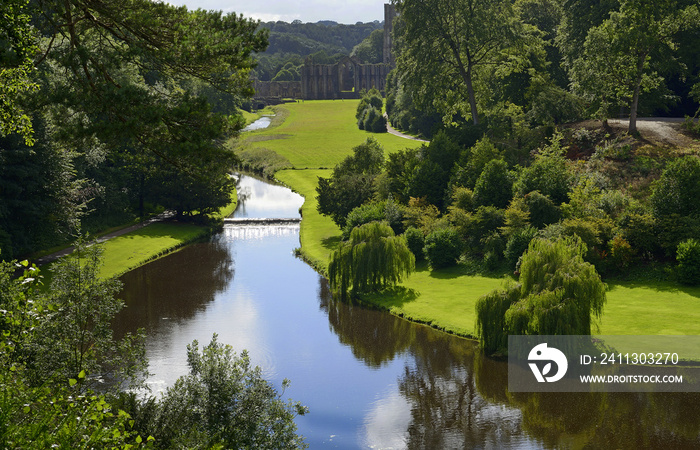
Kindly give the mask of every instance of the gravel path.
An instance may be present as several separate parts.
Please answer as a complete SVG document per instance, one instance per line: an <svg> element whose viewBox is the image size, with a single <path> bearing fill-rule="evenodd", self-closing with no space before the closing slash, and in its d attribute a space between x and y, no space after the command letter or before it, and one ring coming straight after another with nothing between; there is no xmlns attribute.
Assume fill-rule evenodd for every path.
<svg viewBox="0 0 700 450"><path fill-rule="evenodd" d="M392 127L389 122L386 114L385 112L384 117L387 118L387 132L393 135L403 138L417 141L421 142L428 143L429 141L414 137L400 132Z"/></svg>
<svg viewBox="0 0 700 450"><path fill-rule="evenodd" d="M166 211L140 223L103 235L95 240L98 244L118 236L120 236L145 227L153 223L162 221L170 218L174 216L174 212L170 211ZM41 266L55 261L64 256L73 252L74 247L72 246L62 250L36 259L31 261L38 266Z"/></svg>
<svg viewBox="0 0 700 450"><path fill-rule="evenodd" d="M686 148L697 147L699 142L681 133L681 125L685 119L681 118L662 118L654 117L652 118L639 118L637 121L637 128L642 138L648 140L651 144L667 147L677 147ZM627 129L629 125L629 119L610 119L608 122L611 127L622 129Z"/></svg>

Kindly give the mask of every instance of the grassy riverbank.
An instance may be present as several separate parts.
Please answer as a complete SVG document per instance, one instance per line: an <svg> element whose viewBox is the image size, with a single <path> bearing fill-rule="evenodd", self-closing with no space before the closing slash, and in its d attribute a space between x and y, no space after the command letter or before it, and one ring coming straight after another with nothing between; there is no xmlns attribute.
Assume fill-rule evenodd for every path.
<svg viewBox="0 0 700 450"><path fill-rule="evenodd" d="M211 234L215 225L203 225L168 221L166 222L157 222L110 239L102 244L104 251L102 257L103 265L99 275L105 278L116 277L191 243L205 238ZM238 200L237 193L234 189L231 195L231 202L216 213L208 215L212 224L216 224L220 220L231 215L235 211ZM45 285L50 284L51 276L51 264L42 270Z"/></svg>
<svg viewBox="0 0 700 450"><path fill-rule="evenodd" d="M104 278L119 276L148 262L178 249L190 243L204 238L211 234L213 226L171 222L159 222L109 240L104 243L103 264L100 274ZM208 216L215 222L231 215L235 211L238 199L235 189L231 196L231 202L216 213Z"/></svg>
<svg viewBox="0 0 700 450"><path fill-rule="evenodd" d="M295 169L278 171L275 177L306 198L301 227L301 251L304 257L320 271L325 272L329 256L340 239L340 231L330 218L320 215L316 210L315 190L318 176L328 176L331 168L351 152L352 147L362 142L369 136L377 137L387 153L408 147L416 147L419 143L389 135L377 135L358 130L354 123L355 101L320 101L285 105L289 112L287 120L278 127L260 132L247 145L272 149L292 162ZM365 301L399 316L467 337L475 335L475 303L480 296L502 285L503 279L471 275L462 267L433 271L423 265L399 287L390 291L364 297ZM700 288L685 288L670 282L649 281L609 282L608 300L599 328L599 334L615 335L676 334L700 335Z"/></svg>

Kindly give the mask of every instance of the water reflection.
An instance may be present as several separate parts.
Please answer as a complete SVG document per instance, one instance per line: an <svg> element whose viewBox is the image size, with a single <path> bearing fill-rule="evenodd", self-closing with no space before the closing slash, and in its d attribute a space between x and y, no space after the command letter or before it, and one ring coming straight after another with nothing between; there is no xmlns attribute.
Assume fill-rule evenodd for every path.
<svg viewBox="0 0 700 450"><path fill-rule="evenodd" d="M263 182L253 177L242 175L237 184L237 189L239 193L239 201L234 216L238 218L296 218L300 217L299 210L304 201L303 197L287 188Z"/></svg>
<svg viewBox="0 0 700 450"><path fill-rule="evenodd" d="M348 448L700 448L700 396L696 394L516 394L507 392L507 364L481 356L476 343L408 322L387 313L332 299L326 280L293 255L292 249L299 245L299 225L276 226L228 226L208 243L193 245L123 276L127 307L116 321L117 333L147 328L147 352L156 393L187 372L185 346L195 338L204 344L216 333L237 351L249 349L252 360L278 388L284 378L292 379L292 387L284 394L309 406L311 413L296 420L311 449L324 446ZM285 192L286 200L270 199L270 191L248 180L251 194L243 212L258 217L264 211L274 211L274 217L295 217L299 200ZM275 206L257 205L258 194Z"/></svg>
<svg viewBox="0 0 700 450"><path fill-rule="evenodd" d="M121 277L124 287L121 296L127 306L117 316L113 322L113 329L117 337L127 332L132 332L139 328L144 328L150 332L156 332L164 325L169 326L174 321L181 321L191 319L209 303L233 280L235 268L233 259L228 247L221 241L215 240L208 243L200 243L191 245L186 248L187 260L182 264L172 264L168 258L158 259L136 270L129 272Z"/></svg>
<svg viewBox="0 0 700 450"><path fill-rule="evenodd" d="M263 116L253 122L242 129L243 132L257 130L267 128L271 123L273 117L267 116Z"/></svg>

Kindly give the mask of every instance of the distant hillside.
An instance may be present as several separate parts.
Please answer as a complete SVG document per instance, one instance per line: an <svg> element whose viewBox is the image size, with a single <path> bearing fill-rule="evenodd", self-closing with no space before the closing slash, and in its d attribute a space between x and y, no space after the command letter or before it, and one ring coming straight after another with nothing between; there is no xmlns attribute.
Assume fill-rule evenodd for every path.
<svg viewBox="0 0 700 450"><path fill-rule="evenodd" d="M301 79L300 68L303 64L306 57L313 56L315 63L330 64L351 53L354 47L367 38L374 30L383 29L383 22L358 23L354 25L346 25L331 21L322 21L315 23L304 23L297 21L290 23L278 21L263 23L259 26L270 29L269 46L266 52L257 55L258 66L253 75L263 81L292 81Z"/></svg>
<svg viewBox="0 0 700 450"><path fill-rule="evenodd" d="M330 21L324 21L316 23L303 23L296 21L292 23L280 22L268 22L260 25L270 30L270 44L266 54L287 53L293 53L305 56L323 50L328 54L339 53L344 53L348 54L352 51L353 47L369 36L372 31L383 28L383 22L376 21L369 23L358 23L354 25L345 25Z"/></svg>

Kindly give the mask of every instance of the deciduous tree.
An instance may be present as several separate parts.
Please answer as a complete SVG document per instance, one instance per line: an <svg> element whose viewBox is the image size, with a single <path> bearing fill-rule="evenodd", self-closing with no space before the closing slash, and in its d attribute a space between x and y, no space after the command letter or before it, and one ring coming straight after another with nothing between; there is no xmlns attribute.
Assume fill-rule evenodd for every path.
<svg viewBox="0 0 700 450"><path fill-rule="evenodd" d="M395 236L393 230L384 222L371 222L355 228L350 235L349 241L341 243L336 251L332 254L328 269L329 279L333 288L338 290L344 297L352 286L354 293L370 292L394 285L414 270L415 264L415 257L408 248L403 237Z"/></svg>
<svg viewBox="0 0 700 450"><path fill-rule="evenodd" d="M474 124L479 124L478 89L479 68L502 62L503 52L514 45L522 34L522 24L518 19L511 0L395 0L402 21L401 52L397 63L406 83L414 90L413 97L426 104L439 103L443 112L450 109L453 113L461 113L465 116L470 115Z"/></svg>
<svg viewBox="0 0 700 450"><path fill-rule="evenodd" d="M640 95L658 88L665 83L662 74L678 69L674 55L677 45L675 37L679 31L700 19L697 5L686 6L680 0L666 0L650 2L642 0L622 0L619 11L613 11L603 23L590 29L586 37L582 55L573 62L571 73L575 90L584 95L591 101L600 105L599 112L603 119L607 118L606 108L610 105L619 105L628 107L630 111L629 133L637 133L636 125Z"/></svg>

